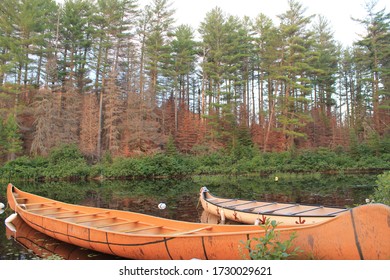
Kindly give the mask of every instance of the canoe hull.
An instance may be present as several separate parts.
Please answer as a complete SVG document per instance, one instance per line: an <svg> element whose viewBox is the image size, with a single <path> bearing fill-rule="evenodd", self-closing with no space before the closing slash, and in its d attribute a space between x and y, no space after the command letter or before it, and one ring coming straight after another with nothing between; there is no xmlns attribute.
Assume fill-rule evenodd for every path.
<svg viewBox="0 0 390 280"><path fill-rule="evenodd" d="M11 208L15 210L24 221L33 228L47 235L65 242L89 249L131 259L160 259L164 260L175 259L216 259L220 260L235 259L249 259L249 251L243 243L264 235L264 231L261 227L252 225L217 225L190 223L165 219L129 212L110 210L110 215L130 220L138 219L158 226L162 224L168 229L175 228L183 231L170 233L165 231L161 233L157 232L158 228L151 229L149 233L138 234L134 232L126 233L115 231L113 226L109 231L96 227L88 226L74 218L70 223L68 219L58 219L43 215L45 211L43 207L39 214L26 210L22 201L14 196L25 197L31 205L38 201L49 203L54 201L20 191L11 185L8 189L7 196ZM383 205L377 204L363 206L352 209L333 219L325 222L312 225L286 226L278 226L277 232L281 241L289 239L291 234L295 232L298 236L293 242L293 247L298 247L301 251L296 258L301 259L390 259L390 207ZM102 212L108 210L81 206L73 206L73 210L81 211L85 213ZM57 206L69 209L72 205L56 202Z"/></svg>
<svg viewBox="0 0 390 280"><path fill-rule="evenodd" d="M214 215L218 216L222 219L226 219L245 224L264 224L267 219L274 220L284 225L307 225L324 222L335 217L337 215L288 215L267 213L259 210L262 207L258 207L259 211L241 211L239 207L234 208L234 204L241 205L250 205L251 207L255 207L259 205L269 205L262 208L263 209L275 208L276 203L258 202L254 202L242 200L231 200L218 198L210 194L206 188L202 188L200 192L200 200L204 210ZM294 203L286 206L281 206L287 211L291 211L291 209L309 208L309 206L294 205ZM340 214L348 209L336 208L326 208L326 211ZM325 212L323 207L317 207L322 208L320 211ZM220 203L215 203L212 201L217 201ZM314 206L310 206L310 207L317 208Z"/></svg>

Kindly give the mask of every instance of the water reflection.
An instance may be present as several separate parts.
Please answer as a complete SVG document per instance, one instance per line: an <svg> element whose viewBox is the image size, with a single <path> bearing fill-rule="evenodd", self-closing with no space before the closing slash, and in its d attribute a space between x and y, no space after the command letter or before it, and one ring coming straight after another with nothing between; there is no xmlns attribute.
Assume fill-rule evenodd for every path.
<svg viewBox="0 0 390 280"><path fill-rule="evenodd" d="M45 259L60 260L58 259L69 260L97 260L120 259L114 256L101 253L86 249L63 242L48 236L32 228L27 224L18 216L12 223L16 229L16 233L7 227L6 228L6 235L8 239L12 239L21 245L36 256Z"/></svg>

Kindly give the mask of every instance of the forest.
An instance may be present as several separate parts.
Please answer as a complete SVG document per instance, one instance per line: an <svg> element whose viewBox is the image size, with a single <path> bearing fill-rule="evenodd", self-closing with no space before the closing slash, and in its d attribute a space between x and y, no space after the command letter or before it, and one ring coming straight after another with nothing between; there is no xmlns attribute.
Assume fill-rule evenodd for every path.
<svg viewBox="0 0 390 280"><path fill-rule="evenodd" d="M109 159L121 158L122 162L155 160L157 166L165 164L158 154L175 153L188 156L207 156L211 168L210 155L217 153L216 161L223 164L222 155L232 156L234 163L250 151L266 166L265 154L275 154L274 158L283 158L286 153L308 157L306 169L316 164L315 157L336 157L344 153L350 154L348 166L360 156L368 154L382 158L378 166L388 168L390 149L390 13L372 1L366 3L366 17L357 19L351 18L366 30L352 46L344 46L335 40L330 21L323 16L307 14L306 9L298 0L287 0L289 8L278 16L277 22L261 12L255 18L231 16L218 7L207 12L197 27L175 24L175 11L170 0L152 0L144 7L139 5L136 0L65 0L62 4L52 0L1 0L0 6L0 164L12 166L11 161L46 158L46 164L58 161L58 149L68 151L67 156L77 158L80 154L88 163L97 164ZM182 161L186 168L200 169L202 165L192 166Z"/></svg>

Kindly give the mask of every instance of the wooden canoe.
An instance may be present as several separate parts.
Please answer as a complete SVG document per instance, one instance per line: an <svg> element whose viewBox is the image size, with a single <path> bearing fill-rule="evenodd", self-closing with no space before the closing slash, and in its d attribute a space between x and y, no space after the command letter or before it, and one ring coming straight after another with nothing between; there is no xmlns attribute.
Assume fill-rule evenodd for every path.
<svg viewBox="0 0 390 280"><path fill-rule="evenodd" d="M222 220L227 219L241 223L248 224L264 224L267 218L269 218L285 225L313 224L323 222L333 218L347 211L347 208L326 207L318 205L305 205L289 203L283 203L259 201L252 201L237 199L222 198L212 195L206 187L202 187L200 191L200 200L204 210L222 218Z"/></svg>
<svg viewBox="0 0 390 280"><path fill-rule="evenodd" d="M264 228L254 225L215 225L177 221L130 212L73 205L60 202L24 192L9 184L7 190L7 197L10 207L31 227L52 237L65 242L89 249L131 259L227 259L238 259L249 258L249 250L242 243L264 235ZM390 207L378 204L354 208L335 218L326 222L309 225L277 226L280 241L289 239L291 234L295 232L297 236L293 243L293 247L298 247L302 250L296 258L303 259L311 258L322 259L390 259Z"/></svg>

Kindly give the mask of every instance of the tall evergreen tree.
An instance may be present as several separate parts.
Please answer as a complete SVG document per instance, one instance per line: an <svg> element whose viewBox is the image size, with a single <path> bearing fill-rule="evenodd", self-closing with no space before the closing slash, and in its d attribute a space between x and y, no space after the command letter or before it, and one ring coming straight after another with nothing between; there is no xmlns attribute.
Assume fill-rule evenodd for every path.
<svg viewBox="0 0 390 280"><path fill-rule="evenodd" d="M185 104L189 107L190 103L189 96L190 79L189 78L195 67L196 44L194 40L194 31L189 25L181 25L175 30L173 39L170 45L171 47L168 64L164 71L166 77L172 81L171 86L172 95L171 98L174 102L174 132L177 132L178 128L178 115L179 103Z"/></svg>
<svg viewBox="0 0 390 280"><path fill-rule="evenodd" d="M22 143L23 145L19 131L19 127L16 119L14 115L15 114L9 114L3 126L4 133L3 135L4 139L3 146L4 151L7 155L7 159L9 160L13 160L16 158L16 154L22 151Z"/></svg>
<svg viewBox="0 0 390 280"><path fill-rule="evenodd" d="M309 96L311 93L311 86L309 76L314 70L310 62L312 58L313 34L309 29L309 24L313 16L304 16L306 9L298 2L294 0L289 0L289 9L284 13L279 16L281 22L279 26L283 42L282 51L281 69L283 72L280 78L283 82L283 88L280 95L279 104L280 111L279 120L282 126L282 131L286 138L285 147L287 149L293 147L295 139L306 136L300 129L306 125L310 119L308 113Z"/></svg>
<svg viewBox="0 0 390 280"><path fill-rule="evenodd" d="M151 16L145 43L145 49L146 67L150 81L150 86L149 91L151 95L151 98L156 100L159 89L159 78L161 78L161 74L164 61L166 61L169 56L169 45L172 35L174 19L173 17L175 10L171 9L171 3L167 0L153 0L150 6L150 10Z"/></svg>
<svg viewBox="0 0 390 280"><path fill-rule="evenodd" d="M387 104L389 101L390 90L389 86L390 72L389 68L390 54L390 13L383 9L376 11L377 0L366 3L367 16L363 19L354 19L365 27L367 33L355 44L361 48L363 56L361 58L367 70L367 78L370 79L371 87L371 93L372 111L375 130L379 133L383 132L383 126L380 122L380 103L385 100ZM384 107L389 109L389 103Z"/></svg>
<svg viewBox="0 0 390 280"><path fill-rule="evenodd" d="M272 129L276 128L276 107L277 95L281 87L281 81L277 79L281 76L279 64L280 53L282 49L280 45L281 40L279 31L270 18L263 14L259 14L255 19L253 23L254 48L255 54L253 59L255 64L254 70L256 70L258 110L258 116L259 124L264 131L261 136L262 140L258 141L263 150L267 151L268 147L268 143ZM268 106L266 106L266 102L268 102Z"/></svg>

